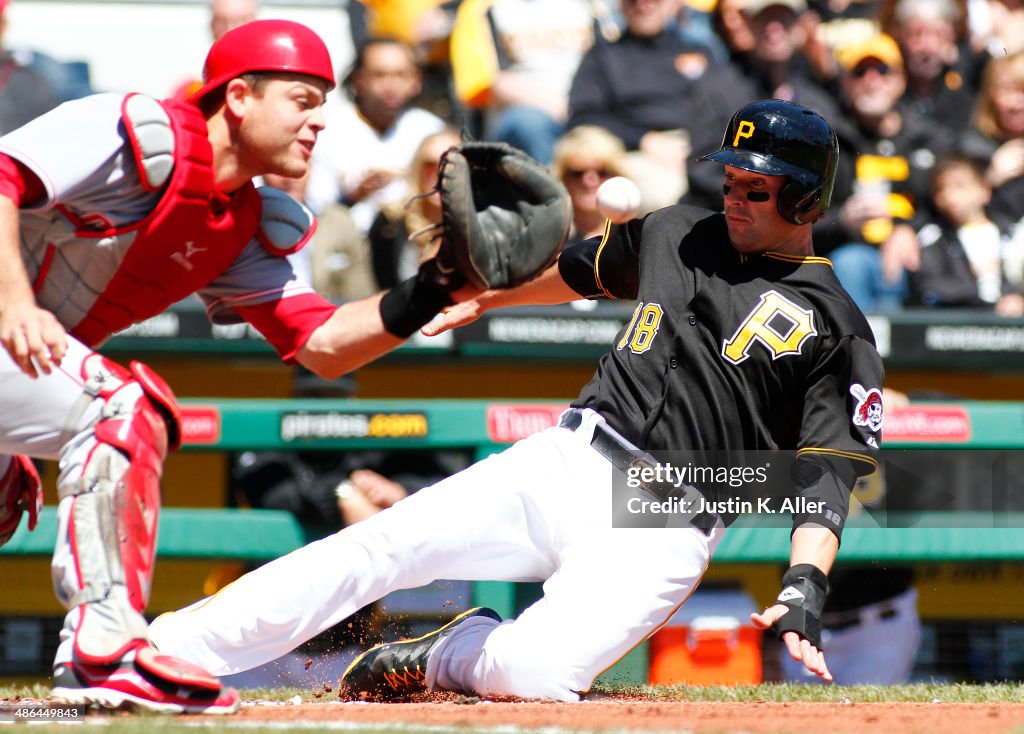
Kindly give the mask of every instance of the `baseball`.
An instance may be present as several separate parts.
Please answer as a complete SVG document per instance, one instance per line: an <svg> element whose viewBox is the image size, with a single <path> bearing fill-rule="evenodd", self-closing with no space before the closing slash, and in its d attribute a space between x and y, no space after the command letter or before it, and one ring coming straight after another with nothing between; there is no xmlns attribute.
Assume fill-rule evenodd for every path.
<svg viewBox="0 0 1024 734"><path fill-rule="evenodd" d="M600 185L597 191L597 205L601 214L614 223L621 224L635 217L639 210L641 199L640 189L628 178L618 176L609 179Z"/></svg>

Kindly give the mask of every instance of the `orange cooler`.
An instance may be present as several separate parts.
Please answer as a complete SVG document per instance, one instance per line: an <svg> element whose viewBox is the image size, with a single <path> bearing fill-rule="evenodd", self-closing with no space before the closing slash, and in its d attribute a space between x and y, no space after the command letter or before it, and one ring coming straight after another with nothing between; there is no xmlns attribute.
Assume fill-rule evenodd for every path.
<svg viewBox="0 0 1024 734"><path fill-rule="evenodd" d="M649 683L656 685L688 684L693 685L743 685L760 683L763 677L761 649L762 631L753 627L749 620L750 613L757 610L753 599L743 591L725 590L698 590L649 641Z"/></svg>

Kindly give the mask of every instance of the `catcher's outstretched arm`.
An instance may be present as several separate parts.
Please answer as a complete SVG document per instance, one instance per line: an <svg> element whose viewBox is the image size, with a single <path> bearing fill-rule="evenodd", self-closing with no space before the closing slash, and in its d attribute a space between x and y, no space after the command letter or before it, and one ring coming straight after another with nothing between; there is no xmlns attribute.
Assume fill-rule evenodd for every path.
<svg viewBox="0 0 1024 734"><path fill-rule="evenodd" d="M420 267L418 274L382 293L339 306L327 321L317 328L295 356L299 363L325 379L334 379L370 362L394 349L448 304L476 296L480 291L467 287L458 287L458 283L438 270L436 260L429 260Z"/></svg>
<svg viewBox="0 0 1024 734"><path fill-rule="evenodd" d="M476 320L486 311L504 307L530 305L555 305L579 299L579 295L563 281L556 262L534 279L520 286L510 289L490 290L446 308L442 314L422 327L421 332L427 336L435 336L449 330L469 324Z"/></svg>
<svg viewBox="0 0 1024 734"><path fill-rule="evenodd" d="M405 340L386 331L380 313L380 302L383 294L377 294L367 298L346 303L338 307L330 318L314 331L307 341L296 354L297 361L309 370L326 379L335 379L391 351Z"/></svg>
<svg viewBox="0 0 1024 734"><path fill-rule="evenodd" d="M296 354L297 362L325 379L334 379L374 360L399 346L405 340L386 330L381 313L381 303L384 293L341 305L325 323L315 330L307 342ZM456 300L469 299L448 308L442 316L424 327L423 333L432 336L474 320L485 310L514 305L555 304L575 300L579 297L562 279L555 264L532 281L514 289L489 291L481 293L468 289L452 292L451 297Z"/></svg>

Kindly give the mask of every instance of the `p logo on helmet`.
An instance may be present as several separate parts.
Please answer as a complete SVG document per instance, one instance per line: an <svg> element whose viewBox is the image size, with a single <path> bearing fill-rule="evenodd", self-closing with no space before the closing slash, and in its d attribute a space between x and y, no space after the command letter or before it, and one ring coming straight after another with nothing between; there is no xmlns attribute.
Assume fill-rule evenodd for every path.
<svg viewBox="0 0 1024 734"><path fill-rule="evenodd" d="M809 224L819 219L830 203L838 161L838 144L834 131L820 114L798 104L772 99L750 103L735 113L725 131L720 149L700 158L764 175L787 177L777 196L777 210L784 219L794 224Z"/></svg>
<svg viewBox="0 0 1024 734"><path fill-rule="evenodd" d="M733 139L732 144L733 147L738 147L741 139L749 138L752 137L756 129L752 122L744 120L740 122L736 129L736 133Z"/></svg>

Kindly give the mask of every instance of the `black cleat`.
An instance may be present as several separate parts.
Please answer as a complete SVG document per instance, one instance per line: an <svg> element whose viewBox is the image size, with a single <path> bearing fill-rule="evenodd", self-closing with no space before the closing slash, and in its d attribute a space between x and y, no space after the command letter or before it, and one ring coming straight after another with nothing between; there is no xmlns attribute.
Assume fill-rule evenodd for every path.
<svg viewBox="0 0 1024 734"><path fill-rule="evenodd" d="M364 696L390 700L426 691L426 670L429 657L439 644L462 622L473 617L484 617L501 622L501 617L490 608L476 607L461 613L439 629L417 638L381 644L368 650L355 659L345 672L340 681L342 692L354 697Z"/></svg>

